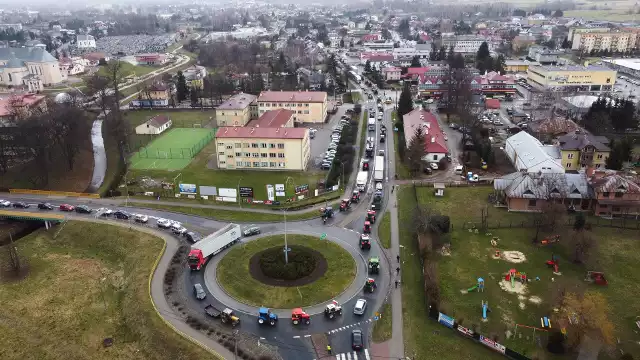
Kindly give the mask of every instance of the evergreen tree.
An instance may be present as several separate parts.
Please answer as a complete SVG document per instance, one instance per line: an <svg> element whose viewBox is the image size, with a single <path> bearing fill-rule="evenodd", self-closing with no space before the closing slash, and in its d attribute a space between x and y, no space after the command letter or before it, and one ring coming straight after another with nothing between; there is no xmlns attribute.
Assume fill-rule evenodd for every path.
<svg viewBox="0 0 640 360"><path fill-rule="evenodd" d="M344 48L345 47L345 43L344 39L341 39L339 44L340 48Z"/></svg>
<svg viewBox="0 0 640 360"><path fill-rule="evenodd" d="M187 98L189 90L186 83L186 80L182 72L183 71L178 71L177 76L176 91L177 101L180 102L184 101Z"/></svg>
<svg viewBox="0 0 640 360"><path fill-rule="evenodd" d="M422 171L423 163L423 157L425 156L426 152L425 146L426 142L424 131L422 126L418 126L415 130L412 138L407 149L406 156L406 161L408 166L410 170L414 176Z"/></svg>
<svg viewBox="0 0 640 360"><path fill-rule="evenodd" d="M476 66L480 73L483 74L487 71L491 70L493 67L492 59L490 53L487 42L483 42L479 48L477 52L476 59Z"/></svg>
<svg viewBox="0 0 640 360"><path fill-rule="evenodd" d="M454 54L454 49L453 45L449 47L448 53L447 55L447 59L446 59L449 65L451 66L454 60L455 52Z"/></svg>
<svg viewBox="0 0 640 360"><path fill-rule="evenodd" d="M506 72L506 62L505 58L503 54L501 54L495 59L494 64L494 71L498 72L501 74L505 74Z"/></svg>
<svg viewBox="0 0 640 360"><path fill-rule="evenodd" d="M412 97L408 82L405 82L404 87L400 95L398 102L398 107L397 112L398 116L398 120L402 125L403 121L403 116L413 110L413 104Z"/></svg>
<svg viewBox="0 0 640 360"><path fill-rule="evenodd" d="M434 41L431 44L431 50L429 56L429 60L432 61L437 61L438 55L438 49Z"/></svg>
<svg viewBox="0 0 640 360"><path fill-rule="evenodd" d="M420 62L420 60L418 56L414 56L412 59L410 67L413 68L418 68L422 66Z"/></svg>
<svg viewBox="0 0 640 360"><path fill-rule="evenodd" d="M564 49L569 49L571 48L571 44L568 39L568 37L565 37L561 45L561 48Z"/></svg>
<svg viewBox="0 0 640 360"><path fill-rule="evenodd" d="M367 60L364 67L364 73L367 74L371 73L372 71L371 63L370 60Z"/></svg>
<svg viewBox="0 0 640 360"><path fill-rule="evenodd" d="M190 93L190 100L192 105L194 105L198 104L199 100L198 90L196 87L192 86L189 93Z"/></svg>
<svg viewBox="0 0 640 360"><path fill-rule="evenodd" d="M446 55L447 51L445 46L441 46L438 53L437 61L442 61L446 59Z"/></svg>

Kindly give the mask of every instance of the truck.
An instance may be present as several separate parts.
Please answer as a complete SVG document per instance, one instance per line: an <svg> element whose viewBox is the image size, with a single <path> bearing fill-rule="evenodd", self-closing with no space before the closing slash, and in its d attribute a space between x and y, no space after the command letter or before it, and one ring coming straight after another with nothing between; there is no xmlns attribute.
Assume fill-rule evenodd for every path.
<svg viewBox="0 0 640 360"><path fill-rule="evenodd" d="M234 244L241 239L242 234L240 225L234 224L228 224L228 225L198 241L192 245L188 257L188 262L189 266L192 271L200 270L206 263L210 257L215 255Z"/></svg>
<svg viewBox="0 0 640 360"><path fill-rule="evenodd" d="M376 122L375 118L369 118L368 121L368 131L375 131L376 129Z"/></svg>
<svg viewBox="0 0 640 360"><path fill-rule="evenodd" d="M374 175L374 180L377 182L382 182L384 178L384 156L376 156L375 160Z"/></svg>
<svg viewBox="0 0 640 360"><path fill-rule="evenodd" d="M366 186L368 178L368 172L366 171L359 171L356 180L356 184L358 191L363 192L366 190Z"/></svg>

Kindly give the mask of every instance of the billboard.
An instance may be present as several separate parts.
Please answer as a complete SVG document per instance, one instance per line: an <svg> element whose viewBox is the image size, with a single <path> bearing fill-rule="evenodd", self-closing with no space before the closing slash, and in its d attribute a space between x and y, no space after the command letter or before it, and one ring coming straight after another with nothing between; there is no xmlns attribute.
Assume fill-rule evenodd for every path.
<svg viewBox="0 0 640 360"><path fill-rule="evenodd" d="M180 183L179 186L179 192L182 194L196 194L197 192L196 185L194 184L186 184Z"/></svg>
<svg viewBox="0 0 640 360"><path fill-rule="evenodd" d="M253 188L251 187L239 187L239 191L240 197L244 197L253 198L254 196Z"/></svg>
<svg viewBox="0 0 640 360"><path fill-rule="evenodd" d="M268 184L266 185L267 193L267 197L269 201L274 201L275 199L275 189L273 185Z"/></svg>
<svg viewBox="0 0 640 360"><path fill-rule="evenodd" d="M453 328L454 324L454 319L444 314L440 313L439 312L438 321L438 322L450 328Z"/></svg>
<svg viewBox="0 0 640 360"><path fill-rule="evenodd" d="M286 196L285 191L285 185L283 184L275 184L276 197L277 196L279 197Z"/></svg>
<svg viewBox="0 0 640 360"><path fill-rule="evenodd" d="M218 189L219 193L218 195L221 197L232 198L236 198L237 196L237 190L233 188L220 188Z"/></svg>
<svg viewBox="0 0 640 360"><path fill-rule="evenodd" d="M460 325L458 325L457 328L458 332L459 332L464 335L473 338L474 336L474 331L470 329L464 327Z"/></svg>
<svg viewBox="0 0 640 360"><path fill-rule="evenodd" d="M303 185L297 186L295 188L295 193L298 194L306 192L308 192L309 188L309 185L307 184Z"/></svg>
<svg viewBox="0 0 640 360"><path fill-rule="evenodd" d="M213 186L201 186L199 187L200 195L209 196L217 196L217 188Z"/></svg>
<svg viewBox="0 0 640 360"><path fill-rule="evenodd" d="M506 347L492 340L481 335L479 341L483 344L490 348L499 352L505 355Z"/></svg>

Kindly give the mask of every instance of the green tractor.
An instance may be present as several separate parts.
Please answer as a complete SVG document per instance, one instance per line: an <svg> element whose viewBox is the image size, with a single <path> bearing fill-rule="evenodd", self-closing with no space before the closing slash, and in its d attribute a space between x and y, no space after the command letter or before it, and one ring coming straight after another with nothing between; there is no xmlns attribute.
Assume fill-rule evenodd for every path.
<svg viewBox="0 0 640 360"><path fill-rule="evenodd" d="M380 265L380 261L378 257L370 257L368 263L368 273L371 274L378 274L380 269L379 270Z"/></svg>
<svg viewBox="0 0 640 360"><path fill-rule="evenodd" d="M373 293L374 291L377 287L377 285L374 279L372 278L368 278L365 283L364 288L364 292L369 293Z"/></svg>

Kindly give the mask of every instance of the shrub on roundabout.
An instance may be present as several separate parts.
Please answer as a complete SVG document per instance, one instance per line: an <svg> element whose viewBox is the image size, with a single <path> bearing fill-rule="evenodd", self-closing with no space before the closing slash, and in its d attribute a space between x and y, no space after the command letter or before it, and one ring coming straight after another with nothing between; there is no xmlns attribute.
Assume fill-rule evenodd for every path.
<svg viewBox="0 0 640 360"><path fill-rule="evenodd" d="M273 279L286 280L296 280L310 275L316 268L318 261L312 252L303 246L290 246L291 250L288 254L288 263L285 263L285 259L282 247L276 247L263 251L259 256L260 268L264 275Z"/></svg>

